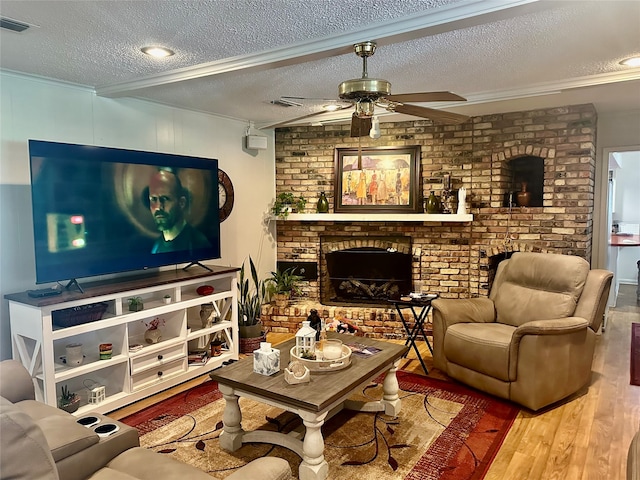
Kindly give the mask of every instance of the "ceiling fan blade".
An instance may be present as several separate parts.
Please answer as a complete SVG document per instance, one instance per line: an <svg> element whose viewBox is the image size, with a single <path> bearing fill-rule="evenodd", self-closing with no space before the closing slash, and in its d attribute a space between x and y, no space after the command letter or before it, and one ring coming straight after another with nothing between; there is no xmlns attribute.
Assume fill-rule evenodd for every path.
<svg viewBox="0 0 640 480"><path fill-rule="evenodd" d="M457 124L465 122L469 118L468 116L440 110L419 106L402 104L404 105L397 105L393 106L392 111L424 118L426 118L438 123L453 124Z"/></svg>
<svg viewBox="0 0 640 480"><path fill-rule="evenodd" d="M351 137L357 137L368 136L370 132L372 123L372 117L362 118L359 117L354 113L352 117L351 128Z"/></svg>
<svg viewBox="0 0 640 480"><path fill-rule="evenodd" d="M323 110L302 116L286 120L286 121L260 127L262 129L266 129L282 127L301 120L324 114L331 113L349 108L352 108L353 105L347 105L331 112Z"/></svg>
<svg viewBox="0 0 640 480"><path fill-rule="evenodd" d="M434 92L412 93L391 95L384 96L387 100L395 102L425 102L448 101L466 101L466 99L456 94L446 91Z"/></svg>

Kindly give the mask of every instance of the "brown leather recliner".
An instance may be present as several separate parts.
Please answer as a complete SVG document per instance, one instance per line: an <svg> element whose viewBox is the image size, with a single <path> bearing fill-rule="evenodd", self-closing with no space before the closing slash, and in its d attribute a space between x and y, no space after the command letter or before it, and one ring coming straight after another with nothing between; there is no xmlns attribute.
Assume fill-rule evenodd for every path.
<svg viewBox="0 0 640 480"><path fill-rule="evenodd" d="M601 326L613 273L603 270L591 270L588 262L580 257L554 254L516 252L511 258L500 263L488 298L454 299L433 300L433 340L434 366L453 378L480 390L515 402L535 411L575 393L590 381L596 334Z"/></svg>

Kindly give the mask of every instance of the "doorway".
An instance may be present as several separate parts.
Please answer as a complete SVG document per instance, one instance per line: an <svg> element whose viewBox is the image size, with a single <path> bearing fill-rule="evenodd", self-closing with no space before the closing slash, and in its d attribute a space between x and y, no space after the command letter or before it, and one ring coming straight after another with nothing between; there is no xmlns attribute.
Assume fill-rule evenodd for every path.
<svg viewBox="0 0 640 480"><path fill-rule="evenodd" d="M640 259L640 246L636 246L637 242L632 240L640 233L640 180L640 149L628 149L630 150L608 151L607 200L606 233L608 239L612 233L616 233L616 243L620 246L611 246L607 241L606 246L606 268L615 273L609 298L608 306L615 306L620 285L632 285L637 286L638 278L638 268L637 263ZM629 240L624 241L627 235Z"/></svg>

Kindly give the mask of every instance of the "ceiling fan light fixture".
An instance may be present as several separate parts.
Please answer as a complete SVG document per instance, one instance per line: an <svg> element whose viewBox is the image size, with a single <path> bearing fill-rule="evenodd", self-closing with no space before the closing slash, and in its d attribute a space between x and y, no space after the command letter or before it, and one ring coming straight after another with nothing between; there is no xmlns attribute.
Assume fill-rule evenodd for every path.
<svg viewBox="0 0 640 480"><path fill-rule="evenodd" d="M174 55L176 53L171 50L167 48L159 46L146 46L141 48L141 51L145 54L151 56L155 58L162 58Z"/></svg>
<svg viewBox="0 0 640 480"><path fill-rule="evenodd" d="M358 118L369 118L373 116L375 111L375 104L372 100L364 99L359 101L355 104L355 113Z"/></svg>
<svg viewBox="0 0 640 480"><path fill-rule="evenodd" d="M634 56L636 57L631 57L623 60L618 63L621 65L631 67L636 67L640 66L640 56Z"/></svg>
<svg viewBox="0 0 640 480"><path fill-rule="evenodd" d="M327 104L322 107L324 111L330 112L337 111L340 107L340 106L334 103L330 104Z"/></svg>
<svg viewBox="0 0 640 480"><path fill-rule="evenodd" d="M372 125L369 134L370 138L374 139L378 139L381 135L380 126L379 120L377 116L372 117Z"/></svg>

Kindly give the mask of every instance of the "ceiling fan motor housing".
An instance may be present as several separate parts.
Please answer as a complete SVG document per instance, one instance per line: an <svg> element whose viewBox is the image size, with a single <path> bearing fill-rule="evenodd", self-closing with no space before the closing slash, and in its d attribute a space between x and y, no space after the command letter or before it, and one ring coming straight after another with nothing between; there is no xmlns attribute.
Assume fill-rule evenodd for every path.
<svg viewBox="0 0 640 480"><path fill-rule="evenodd" d="M342 82L339 86L339 98L346 100L354 100L369 99L374 101L380 98L391 94L391 83L384 79L364 78L357 79L353 79Z"/></svg>

